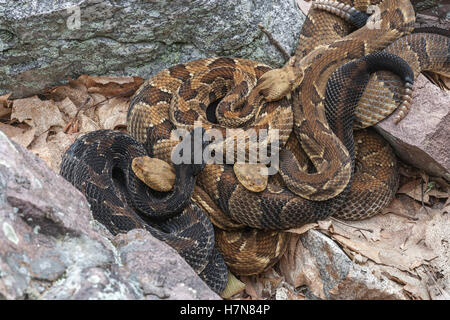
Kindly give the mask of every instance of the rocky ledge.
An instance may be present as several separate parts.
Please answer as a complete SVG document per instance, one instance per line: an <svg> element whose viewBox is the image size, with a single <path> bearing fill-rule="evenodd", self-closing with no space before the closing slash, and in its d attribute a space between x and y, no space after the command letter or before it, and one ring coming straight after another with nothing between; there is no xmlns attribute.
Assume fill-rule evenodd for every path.
<svg viewBox="0 0 450 320"><path fill-rule="evenodd" d="M276 38L290 51L294 50L304 17L295 5L295 1L256 0L232 1L208 0L182 1L143 1L137 0L115 1L91 0L68 0L16 1L0 0L0 95L12 92L12 99L39 93L42 89L64 82L68 77L75 78L82 74L97 75L132 75L147 78L166 67L191 60L214 56L233 56L254 59L274 66L283 64L283 57L268 41L256 25L261 24L273 33Z"/></svg>
<svg viewBox="0 0 450 320"><path fill-rule="evenodd" d="M154 238L145 230L136 230L114 237L101 225L94 221L88 204L83 195L68 182L48 168L44 161L10 140L0 130L0 299L181 299L221 299L218 295L211 291L174 249Z"/></svg>

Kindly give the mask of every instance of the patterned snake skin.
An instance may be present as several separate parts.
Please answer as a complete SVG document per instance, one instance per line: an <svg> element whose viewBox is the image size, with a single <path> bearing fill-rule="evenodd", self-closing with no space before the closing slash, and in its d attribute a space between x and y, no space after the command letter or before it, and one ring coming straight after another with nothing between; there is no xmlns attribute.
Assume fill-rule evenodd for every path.
<svg viewBox="0 0 450 320"><path fill-rule="evenodd" d="M176 249L213 290L220 293L226 285L227 267L234 273L247 275L261 272L276 263L285 250L290 234L280 231L334 215L341 218L358 219L376 214L391 200L397 189L396 160L388 145L371 131L352 132L352 128L362 128L373 125L390 114L399 106L404 114L408 111L411 83L419 72L427 70L450 75L450 42L447 36L421 33L408 35L414 22L414 13L409 1L344 1L347 5L322 0L311 10L303 26L297 51L284 68L272 70L264 64L243 59L211 58L181 64L162 71L144 83L131 100L128 116L128 130L131 135L106 130L90 133L77 140L64 155L60 173L84 193L91 205L94 216L113 233L124 232L134 228L144 228ZM204 129L215 129L225 135L226 127L243 128L243 134L252 129L257 133L266 129L279 129L280 173L270 177L267 189L257 193L249 191L237 181L232 166L219 164L173 165L176 173L174 188L165 193L152 190L137 178L131 168L131 159L147 154L171 163L172 152L178 141L170 138L176 128L188 129L192 134L197 120ZM369 4L378 4L381 11L380 28L371 29L353 7L364 12ZM267 137L267 148L276 141L272 137ZM226 151L226 143L214 143ZM351 33L353 24L361 28ZM251 146L249 141L245 146L247 151Z"/></svg>

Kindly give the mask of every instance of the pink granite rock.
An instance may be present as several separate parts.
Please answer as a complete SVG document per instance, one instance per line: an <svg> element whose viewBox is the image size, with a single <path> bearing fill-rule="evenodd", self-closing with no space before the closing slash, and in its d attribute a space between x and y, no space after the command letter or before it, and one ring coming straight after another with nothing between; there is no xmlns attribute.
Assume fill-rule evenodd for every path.
<svg viewBox="0 0 450 320"><path fill-rule="evenodd" d="M123 278L131 280L136 279L143 291L145 298L150 300L161 299L220 299L220 297L211 291L208 287L197 275L194 271L177 253L174 249L153 237L149 232L141 229L137 229L131 231L126 234L119 234L113 240L120 256L123 267L120 269L120 273Z"/></svg>
<svg viewBox="0 0 450 320"><path fill-rule="evenodd" d="M384 136L394 148L397 155L404 161L418 168L422 169L430 175L442 177L450 182L450 93L440 89L422 75L420 75L415 82L413 94L413 103L409 113L397 126L393 121L393 116L387 118L375 126L378 132Z"/></svg>
<svg viewBox="0 0 450 320"><path fill-rule="evenodd" d="M194 271L172 248L156 239L144 230L134 231L121 236L116 248L112 243L113 236L101 225L93 220L88 203L82 194L63 178L52 171L44 162L29 151L8 139L4 133L0 130L0 299L220 299L197 275Z"/></svg>

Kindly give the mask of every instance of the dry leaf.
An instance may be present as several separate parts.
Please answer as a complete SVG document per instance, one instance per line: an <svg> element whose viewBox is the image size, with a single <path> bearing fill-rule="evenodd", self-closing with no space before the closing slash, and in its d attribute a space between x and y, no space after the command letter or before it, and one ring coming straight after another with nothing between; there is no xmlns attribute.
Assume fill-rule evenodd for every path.
<svg viewBox="0 0 450 320"><path fill-rule="evenodd" d="M431 217L423 213L416 213L420 218L421 223L411 222L401 216L393 215L378 216L359 222L359 226L372 229L380 235L374 239L369 236L355 236L355 232L344 226L337 227L331 237L337 241L343 246L370 259L378 264L389 265L404 271L408 271L436 257L434 248L424 244L427 227L433 217L439 213L431 211L432 215ZM417 202L407 197L403 196L403 200L406 204L411 203L417 204ZM438 239L446 236L441 234ZM435 242L440 241L436 238Z"/></svg>
<svg viewBox="0 0 450 320"><path fill-rule="evenodd" d="M252 299L253 300L261 300L262 298L261 296L262 286L258 285L257 284L255 288L255 284L250 277L248 277L244 276L239 279L246 285L245 290L245 291ZM258 288L258 289L256 288L257 286Z"/></svg>
<svg viewBox="0 0 450 320"><path fill-rule="evenodd" d="M24 131L28 131L26 129L20 128L16 126L8 125L10 124L5 124L0 122L0 130L7 135L10 139L15 136L18 135L22 134Z"/></svg>
<svg viewBox="0 0 450 320"><path fill-rule="evenodd" d="M75 140L78 136L78 134L64 134L62 131L57 133L43 138L43 135L37 138L30 147L30 151L31 151L45 161L48 166L53 170L58 173L59 173L60 164L62 159L62 156L66 150Z"/></svg>
<svg viewBox="0 0 450 320"><path fill-rule="evenodd" d="M245 284L238 279L230 272L228 272L228 281L226 287L221 293L221 297L225 299L229 299L233 296L240 294L244 289L245 291Z"/></svg>
<svg viewBox="0 0 450 320"><path fill-rule="evenodd" d="M444 205L442 211L443 214L448 213L450 213L450 198L449 198Z"/></svg>
<svg viewBox="0 0 450 320"><path fill-rule="evenodd" d="M313 229L319 226L317 223L308 223L310 224L306 224L298 228L297 228L286 230L286 232L289 232L297 234L301 234L305 233L311 229Z"/></svg>
<svg viewBox="0 0 450 320"><path fill-rule="evenodd" d="M110 97L120 95L127 96L131 96L140 86L143 82L143 79L139 77L112 77L102 76L98 77L85 75L82 75L76 80L84 84L90 93L100 93L105 96Z"/></svg>
<svg viewBox="0 0 450 320"><path fill-rule="evenodd" d="M50 129L51 127L58 126L62 128L66 125L56 104L52 101L42 101L36 96L28 98L14 100L11 118L25 123L31 127L36 129L35 135L40 135Z"/></svg>
<svg viewBox="0 0 450 320"><path fill-rule="evenodd" d="M11 113L12 102L9 98L11 94L12 93L10 93L0 96L0 117L3 117Z"/></svg>
<svg viewBox="0 0 450 320"><path fill-rule="evenodd" d="M307 285L314 295L318 297L325 298L325 294L323 288L323 281L321 277L319 269L312 254L305 248L303 246L298 236L292 236L286 252L281 259L279 263L280 272L289 284L296 288L300 286Z"/></svg>
<svg viewBox="0 0 450 320"><path fill-rule="evenodd" d="M431 82L437 86L442 90L446 91L450 90L450 77L429 71L427 71L423 73Z"/></svg>
<svg viewBox="0 0 450 320"><path fill-rule="evenodd" d="M353 251L357 252L366 257L379 264L383 263L380 257L380 250L368 244L361 241L356 241L352 239L347 238L337 234L332 234L332 238L338 241L341 245L345 246Z"/></svg>
<svg viewBox="0 0 450 320"><path fill-rule="evenodd" d="M319 224L320 229L329 231L333 231L333 222L329 219L327 220L322 220L318 221L318 226Z"/></svg>
<svg viewBox="0 0 450 320"><path fill-rule="evenodd" d="M416 214L420 209L420 204L408 197L404 196L396 196L389 206L382 210L382 214L392 214L409 219L413 221L417 220ZM405 200L409 199L410 201Z"/></svg>
<svg viewBox="0 0 450 320"><path fill-rule="evenodd" d="M56 104L61 112L64 119L67 122L74 118L76 116L77 112L77 107L68 96L65 99L57 103Z"/></svg>
<svg viewBox="0 0 450 320"><path fill-rule="evenodd" d="M79 130L78 132L83 133L92 132L90 131L100 130L101 128L98 123L83 114L79 116Z"/></svg>
<svg viewBox="0 0 450 320"><path fill-rule="evenodd" d="M57 101L61 101L68 98L79 108L85 104L89 100L90 96L86 88L83 83L76 80L69 79L69 84L55 87L46 90L43 94L47 99Z"/></svg>
<svg viewBox="0 0 450 320"><path fill-rule="evenodd" d="M34 139L35 137L36 130L35 128L31 128L27 125L21 126L23 127L9 125L7 124L0 123L0 130L4 132L10 139L19 144L25 147L28 147Z"/></svg>
<svg viewBox="0 0 450 320"><path fill-rule="evenodd" d="M432 189L426 193L428 196L432 196L436 198L445 199L450 198L450 193L448 192L440 191L436 189Z"/></svg>
<svg viewBox="0 0 450 320"><path fill-rule="evenodd" d="M24 130L23 132L12 137L13 138L10 139L26 148L32 143L36 135L36 128L31 128L28 130Z"/></svg>
<svg viewBox="0 0 450 320"><path fill-rule="evenodd" d="M8 107L8 104L13 101L10 101L9 98L11 95L11 93L7 93L9 94L1 95L0 98L0 106L7 107Z"/></svg>
<svg viewBox="0 0 450 320"><path fill-rule="evenodd" d="M304 15L307 15L311 7L312 3L312 1L298 0L296 0L297 5L300 10L301 10Z"/></svg>
<svg viewBox="0 0 450 320"><path fill-rule="evenodd" d="M418 201L422 201L423 199L423 202L429 204L429 198L428 194L425 194L426 184L424 185L421 180L413 180L401 186L397 193L401 193L406 194L412 198Z"/></svg>
<svg viewBox="0 0 450 320"><path fill-rule="evenodd" d="M424 287L419 284L420 285L416 285L409 283L408 284L403 287L403 288L411 299L418 300L425 300L429 299L429 296L427 292L424 288Z"/></svg>
<svg viewBox="0 0 450 320"><path fill-rule="evenodd" d="M105 129L109 129L113 130L120 126L126 126L126 120L129 104L128 100L123 98L113 98L100 105L96 110L96 114L101 128Z"/></svg>

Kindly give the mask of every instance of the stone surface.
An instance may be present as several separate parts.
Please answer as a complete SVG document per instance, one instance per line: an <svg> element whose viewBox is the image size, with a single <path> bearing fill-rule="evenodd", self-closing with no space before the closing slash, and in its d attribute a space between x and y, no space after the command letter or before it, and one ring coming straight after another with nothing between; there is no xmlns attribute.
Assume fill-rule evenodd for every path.
<svg viewBox="0 0 450 320"><path fill-rule="evenodd" d="M202 281L185 261L179 257L176 251L169 246L162 243L145 231L136 229L126 234L121 234L115 237L113 241L116 245L121 261L125 268L121 268L121 273L124 278L132 282L137 280L141 287L146 299L209 299L214 298L219 299L219 296L211 295L209 287Z"/></svg>
<svg viewBox="0 0 450 320"><path fill-rule="evenodd" d="M383 276L378 277L373 274L369 268L353 263L341 248L332 240L317 230L309 230L308 232L297 237L293 237L287 253L280 262L280 270L286 278L286 282L294 287L307 286L306 297L310 299L401 299L407 298L401 293L401 287L390 281Z"/></svg>
<svg viewBox="0 0 450 320"><path fill-rule="evenodd" d="M102 226L93 220L88 204L83 195L70 184L47 167L44 162L22 147L12 142L0 130L0 298L13 299L189 299L219 299L172 248L154 238L145 230L136 230L119 237L117 248L111 243L113 236Z"/></svg>
<svg viewBox="0 0 450 320"><path fill-rule="evenodd" d="M450 92L445 92L434 85L421 74L415 82L413 94L413 103L409 113L397 126L393 121L393 117L389 117L384 120L375 126L378 132L385 137L394 148L397 155L404 161L418 168L422 169L431 175L443 177L450 182L450 150L448 146L450 139Z"/></svg>
<svg viewBox="0 0 450 320"><path fill-rule="evenodd" d="M0 95L12 92L11 98L23 97L38 93L44 88L56 85L70 77L74 78L84 73L91 75L132 75L147 78L165 67L195 59L213 56L230 56L254 59L277 67L284 62L282 56L268 41L256 25L261 24L274 35L288 51L293 52L304 17L297 8L294 1L258 0L231 1L209 0L182 1L165 1L117 0L112 1L94 0L45 0L19 1L0 0Z"/></svg>
<svg viewBox="0 0 450 320"><path fill-rule="evenodd" d="M416 13L430 17L435 17L439 19L441 24L446 24L450 23L450 4L448 1L436 0L411 0L411 4L412 3L416 12Z"/></svg>

